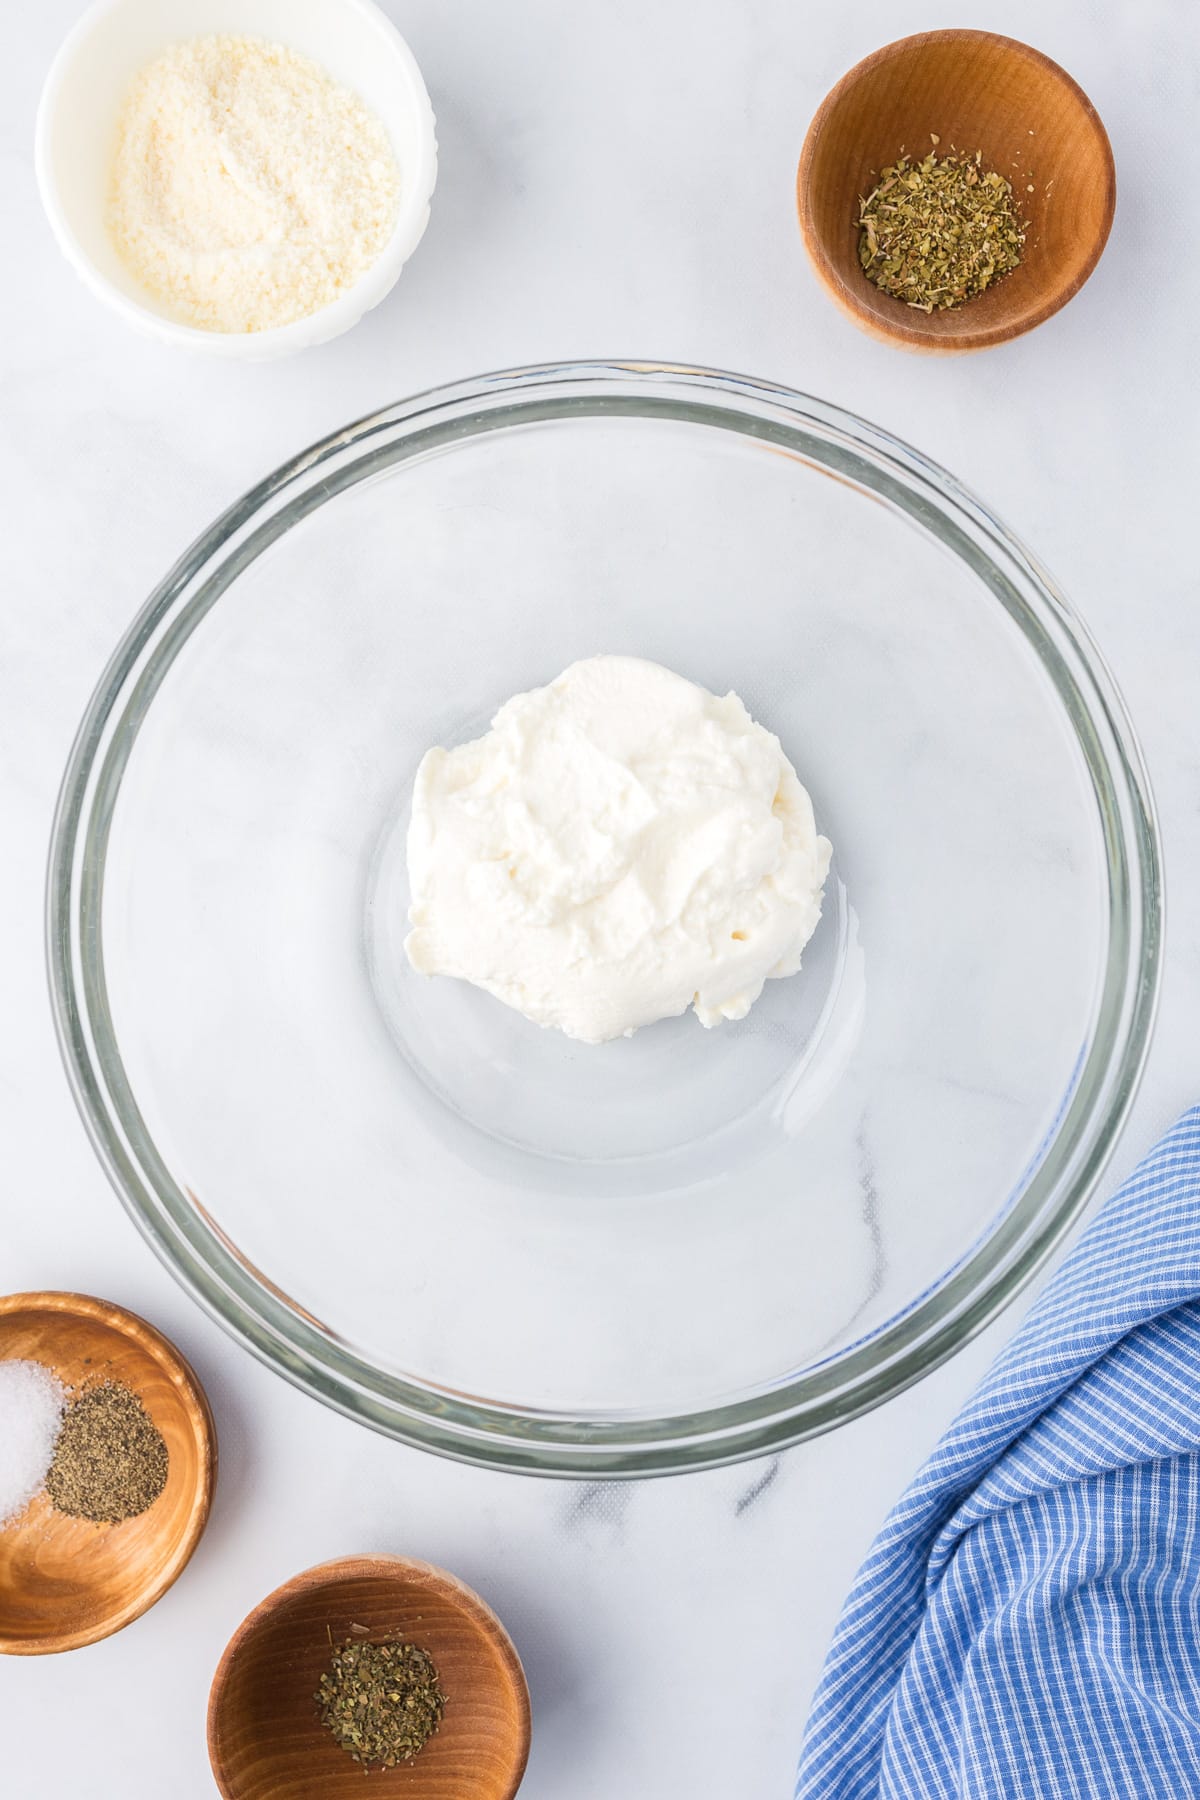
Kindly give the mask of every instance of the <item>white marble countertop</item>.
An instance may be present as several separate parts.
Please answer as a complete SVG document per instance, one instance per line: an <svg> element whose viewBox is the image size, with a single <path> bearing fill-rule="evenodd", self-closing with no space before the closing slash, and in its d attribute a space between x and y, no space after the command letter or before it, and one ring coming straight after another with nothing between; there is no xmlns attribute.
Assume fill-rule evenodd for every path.
<svg viewBox="0 0 1200 1800"><path fill-rule="evenodd" d="M408 391L492 367L577 355L638 355L725 365L817 392L897 431L971 483L1044 557L1092 624L1140 726L1161 810L1173 909L1160 1026L1142 1094L1116 1159L1119 1173L1195 1094L1200 1034L1200 944L1189 917L1200 888L1200 628L1193 529L1200 450L1194 395L1200 248L1178 191L1193 154L1200 25L1191 0L980 0L965 21L1027 38L1064 63L1096 101L1115 145L1120 195L1115 233L1097 274L1064 314L1013 346L969 359L916 360L864 339L827 304L805 266L791 208L794 166L809 114L843 68L883 41L948 19L913 0L610 0L606 7L385 0L422 63L440 121L441 175L428 237L391 298L346 338L294 361L251 368L189 361L133 335L99 308L59 260L33 190L30 147L38 86L77 0L44 0L9 17L0 116L9 225L3 354L4 570L0 608L0 995L0 1128L5 1154L0 1289L78 1288L117 1299L156 1320L194 1361L217 1410L223 1467L212 1523L187 1574L149 1615L110 1641L63 1658L9 1659L0 1671L0 1788L16 1800L86 1795L195 1800L212 1792L203 1738L206 1685L227 1635L254 1601L305 1564L355 1549L394 1548L449 1565L482 1590L507 1621L529 1670L536 1722L527 1800L715 1800L788 1794L805 1709L840 1600L886 1508L1015 1321L1012 1314L949 1366L874 1416L771 1462L643 1485L576 1486L475 1472L377 1438L294 1391L223 1336L178 1289L123 1217L77 1122L53 1040L42 965L42 882L52 805L74 727L102 664L140 600L190 538L246 486L304 443Z"/></svg>

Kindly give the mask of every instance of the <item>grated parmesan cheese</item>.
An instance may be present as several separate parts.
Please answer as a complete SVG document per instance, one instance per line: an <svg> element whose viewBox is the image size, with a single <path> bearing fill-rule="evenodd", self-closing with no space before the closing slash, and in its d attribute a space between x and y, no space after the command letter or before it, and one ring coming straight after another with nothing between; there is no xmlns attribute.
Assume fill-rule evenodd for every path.
<svg viewBox="0 0 1200 1800"><path fill-rule="evenodd" d="M177 320L212 332L259 332L307 316L336 300L377 260L396 224L401 177L385 126L351 91L335 83L315 62L278 44L246 37L206 36L175 44L139 72L128 90L118 124L109 198L109 228L116 248L133 275Z"/></svg>

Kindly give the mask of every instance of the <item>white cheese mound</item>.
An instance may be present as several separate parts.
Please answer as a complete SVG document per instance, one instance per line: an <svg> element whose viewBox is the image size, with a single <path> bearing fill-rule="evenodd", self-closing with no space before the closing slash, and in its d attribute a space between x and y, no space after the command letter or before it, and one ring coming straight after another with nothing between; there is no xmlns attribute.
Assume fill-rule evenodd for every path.
<svg viewBox="0 0 1200 1800"><path fill-rule="evenodd" d="M308 316L340 297L379 259L399 213L400 175L388 134L377 116L310 59L278 44L247 37L205 36L174 44L134 76L119 117L110 181L108 226L117 251L138 282L180 322L220 333L257 332Z"/></svg>
<svg viewBox="0 0 1200 1800"><path fill-rule="evenodd" d="M431 749L418 768L407 848L412 900L406 951L415 970L472 981L533 1021L588 1043L601 1043L692 1007L704 1026L746 1016L768 978L793 975L818 921L832 847L816 830L811 802L775 736L755 722L735 693L719 698L658 665L628 656L602 656L576 663L547 686L509 699L484 737L451 750Z"/></svg>

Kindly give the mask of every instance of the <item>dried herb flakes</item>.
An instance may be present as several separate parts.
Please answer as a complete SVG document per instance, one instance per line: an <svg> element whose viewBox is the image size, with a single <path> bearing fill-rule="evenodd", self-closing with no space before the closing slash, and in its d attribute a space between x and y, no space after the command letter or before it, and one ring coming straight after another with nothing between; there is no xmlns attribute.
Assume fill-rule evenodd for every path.
<svg viewBox="0 0 1200 1800"><path fill-rule="evenodd" d="M435 1663L426 1650L396 1638L379 1642L350 1638L332 1648L330 1663L314 1696L323 1723L343 1749L360 1763L390 1767L414 1759L440 1724L445 1704Z"/></svg>
<svg viewBox="0 0 1200 1800"><path fill-rule="evenodd" d="M968 157L952 149L944 156L937 155L938 137L932 136L933 150L918 162L903 154L895 164L883 170L873 191L859 202L859 261L868 278L882 291L925 313L957 306L980 294L1020 264L1028 224L1020 219L1010 182L996 171L982 168L982 151Z"/></svg>

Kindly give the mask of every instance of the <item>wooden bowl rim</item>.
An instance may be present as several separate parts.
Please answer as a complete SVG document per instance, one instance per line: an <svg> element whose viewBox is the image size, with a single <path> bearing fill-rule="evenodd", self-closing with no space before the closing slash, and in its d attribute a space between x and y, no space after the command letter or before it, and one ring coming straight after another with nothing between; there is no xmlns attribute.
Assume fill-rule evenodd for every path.
<svg viewBox="0 0 1200 1800"><path fill-rule="evenodd" d="M106 1619L71 1632L57 1632L44 1637L15 1639L0 1634L0 1654L30 1655L59 1653L104 1640L146 1613L176 1581L191 1558L209 1519L217 1473L218 1453L215 1423L208 1398L191 1364L165 1335L141 1316L112 1302L73 1291L46 1290L0 1295L0 1319L25 1311L52 1312L106 1325L138 1345L162 1365L180 1393L198 1451L198 1473L183 1537L171 1558L151 1581L134 1591L126 1605Z"/></svg>
<svg viewBox="0 0 1200 1800"><path fill-rule="evenodd" d="M266 1596L245 1617L228 1640L211 1681L207 1714L207 1741L212 1775L224 1800L238 1800L238 1793L230 1784L217 1741L219 1717L233 1661L253 1636L282 1606L301 1594L354 1579L387 1578L407 1587L436 1592L454 1601L496 1650L512 1684L516 1708L518 1737L511 1782L504 1800L512 1800L524 1776L530 1748L532 1727L531 1704L525 1673L514 1643L499 1617L480 1595L450 1571L423 1560L382 1552L356 1554L319 1563L291 1577Z"/></svg>
<svg viewBox="0 0 1200 1800"><path fill-rule="evenodd" d="M991 347L1007 342L1036 328L1066 305L1093 274L1109 238L1116 206L1116 172L1111 143L1101 117L1087 94L1070 73L1045 53L1019 39L978 28L940 28L904 36L876 49L847 70L823 98L806 132L797 170L797 206L802 239L815 271L834 299L862 329L881 339L928 352L955 353ZM869 73L907 49L951 41L994 44L1042 68L1070 94L1095 134L1103 166L1102 217L1095 241L1077 274L1052 290L1043 303L1020 322L1001 321L947 338L905 318L891 323L866 307L853 287L845 281L829 255L814 223L811 199L811 171L817 145L830 116L847 91Z"/></svg>

